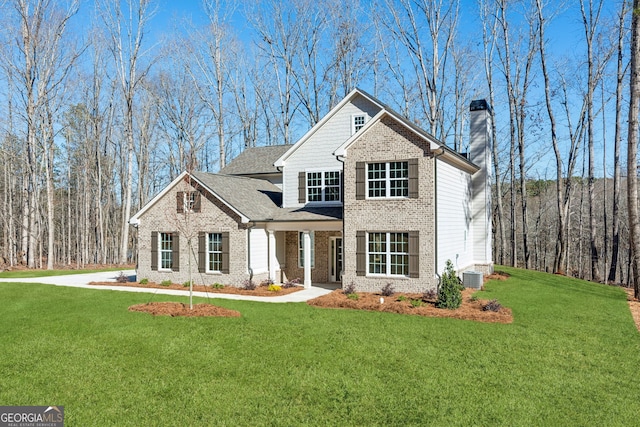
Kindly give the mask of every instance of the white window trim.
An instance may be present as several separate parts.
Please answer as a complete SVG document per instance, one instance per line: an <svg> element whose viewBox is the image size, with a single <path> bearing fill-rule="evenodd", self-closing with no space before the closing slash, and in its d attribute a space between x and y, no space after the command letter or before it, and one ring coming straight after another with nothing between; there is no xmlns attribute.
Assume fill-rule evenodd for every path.
<svg viewBox="0 0 640 427"><path fill-rule="evenodd" d="M169 232L158 232L158 240L157 238L158 244L157 253L158 258L157 263L158 261L158 271L168 272L172 271L172 267L168 268L163 267L163 253L167 253L167 252L171 254L171 264L173 267L173 245L174 247L173 233ZM162 249L163 238L162 240L163 235L171 235L171 250L166 250Z"/></svg>
<svg viewBox="0 0 640 427"><path fill-rule="evenodd" d="M342 171L338 169L305 169L305 203L311 205L316 205L320 204L325 205L342 205L343 190L342 185ZM325 201L325 189L326 191L325 174L332 172L337 172L339 181L338 185L339 193L338 200ZM309 201L309 194L308 175L311 173L321 173L321 192L322 200L318 201Z"/></svg>
<svg viewBox="0 0 640 427"><path fill-rule="evenodd" d="M373 277L384 277L405 278L409 277L408 271L409 269L409 248L407 243L407 252L391 252L390 235L391 233L396 234L407 234L407 242L408 242L409 231L397 231L385 232L379 231L381 232L366 232L366 275ZM385 234L385 245L386 249L384 253L385 259L385 265L387 273L370 273L370 267L369 256L370 234ZM391 255L407 255L407 274L391 274Z"/></svg>
<svg viewBox="0 0 640 427"><path fill-rule="evenodd" d="M304 261L303 257L304 249L303 232L298 232L298 268L304 268ZM311 255L311 268L314 269L315 267L315 234L314 230L309 232L310 237Z"/></svg>
<svg viewBox="0 0 640 427"><path fill-rule="evenodd" d="M218 274L222 273L222 270L214 270L210 269L210 265L209 260L211 254L219 253L222 258L222 233L218 232L210 232L206 234L206 251L205 272L208 273L218 273ZM212 251L208 248L210 248L210 237L215 234L220 234L220 251ZM222 269L222 259L220 263Z"/></svg>
<svg viewBox="0 0 640 427"><path fill-rule="evenodd" d="M393 161L375 162L366 163L365 168L365 179L366 183L365 194L365 198L373 200L392 199L394 200L399 199L409 199L408 189L409 183L408 169L409 171L408 161L404 160L391 160ZM392 179L390 172L390 164L393 163L403 163L401 162L407 163L407 177L402 179L407 181L407 196L390 196L391 188L391 180L396 181L401 180L397 178ZM371 164L385 164L385 196L370 196L369 189L370 191L369 166Z"/></svg>
<svg viewBox="0 0 640 427"><path fill-rule="evenodd" d="M356 113L358 114L353 114L352 113L350 122L351 124L351 135L353 135L364 126L368 122L369 118L368 114L364 113ZM364 122L361 126L360 124L360 129L356 130L356 126L355 121L357 117L364 117Z"/></svg>

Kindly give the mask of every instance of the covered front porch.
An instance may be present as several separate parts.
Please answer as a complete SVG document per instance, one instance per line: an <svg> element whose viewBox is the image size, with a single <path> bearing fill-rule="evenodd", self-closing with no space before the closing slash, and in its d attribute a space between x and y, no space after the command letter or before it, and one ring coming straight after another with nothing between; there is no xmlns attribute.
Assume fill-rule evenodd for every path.
<svg viewBox="0 0 640 427"><path fill-rule="evenodd" d="M275 282L283 283L298 278L305 288L309 288L313 285L328 288L341 288L341 279L343 268L342 233L342 221L323 221L321 222L275 222L264 224L268 235L269 267L269 278Z"/></svg>

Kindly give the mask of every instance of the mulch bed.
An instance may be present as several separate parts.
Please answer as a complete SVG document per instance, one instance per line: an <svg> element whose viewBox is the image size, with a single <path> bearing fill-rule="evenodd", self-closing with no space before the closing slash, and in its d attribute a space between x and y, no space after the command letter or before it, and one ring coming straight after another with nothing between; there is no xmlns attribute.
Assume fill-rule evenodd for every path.
<svg viewBox="0 0 640 427"><path fill-rule="evenodd" d="M631 313L635 323L637 329L640 333L640 301L634 297L634 288L626 288L627 295L627 299Z"/></svg>
<svg viewBox="0 0 640 427"><path fill-rule="evenodd" d="M129 307L129 311L149 313L155 316L160 315L175 317L239 317L242 315L238 311L203 303L193 305L193 309L189 309L189 305L176 302L152 302L148 303L134 305Z"/></svg>
<svg viewBox="0 0 640 427"><path fill-rule="evenodd" d="M269 291L267 286L257 286L255 290L247 290L231 286L226 286L221 289L217 289L210 286L193 284L193 291L210 293L227 294L272 297L285 295L302 290L303 286L297 286L290 288L282 288L278 291ZM166 286L151 282L145 284L141 284L137 282L116 282L110 281L108 282L90 282L89 285L104 286L112 286L135 287L145 288L168 289L188 291L189 287L185 287L180 284L173 284Z"/></svg>
<svg viewBox="0 0 640 427"><path fill-rule="evenodd" d="M482 310L489 301L478 299L474 301L471 296L477 289L466 289L462 293L464 299L460 308L453 310L436 308L434 299L428 300L421 294L394 293L391 297L384 297L377 293L357 292L358 299L354 300L347 297L342 290L336 290L331 293L308 301L308 305L327 308L337 308L376 311L416 315L430 317L443 317L495 323L511 323L513 319L511 308L501 307L498 312ZM411 300L420 300L422 305L416 308L412 305ZM403 301L398 300L402 296L407 299Z"/></svg>

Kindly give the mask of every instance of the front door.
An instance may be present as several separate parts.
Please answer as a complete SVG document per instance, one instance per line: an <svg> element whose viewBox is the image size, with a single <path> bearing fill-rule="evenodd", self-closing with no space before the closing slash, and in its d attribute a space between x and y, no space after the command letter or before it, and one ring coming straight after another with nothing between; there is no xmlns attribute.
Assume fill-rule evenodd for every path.
<svg viewBox="0 0 640 427"><path fill-rule="evenodd" d="M330 258L329 262L330 270L330 282L338 282L341 280L342 268L342 237L330 237L330 250L329 254Z"/></svg>

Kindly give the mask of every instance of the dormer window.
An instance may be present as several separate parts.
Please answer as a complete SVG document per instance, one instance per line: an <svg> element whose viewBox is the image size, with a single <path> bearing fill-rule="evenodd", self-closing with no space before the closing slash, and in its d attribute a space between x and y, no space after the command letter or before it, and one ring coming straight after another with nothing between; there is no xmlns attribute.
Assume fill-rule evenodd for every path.
<svg viewBox="0 0 640 427"><path fill-rule="evenodd" d="M367 115L363 114L352 115L352 134L354 134L364 127L364 126L366 122L366 116Z"/></svg>

